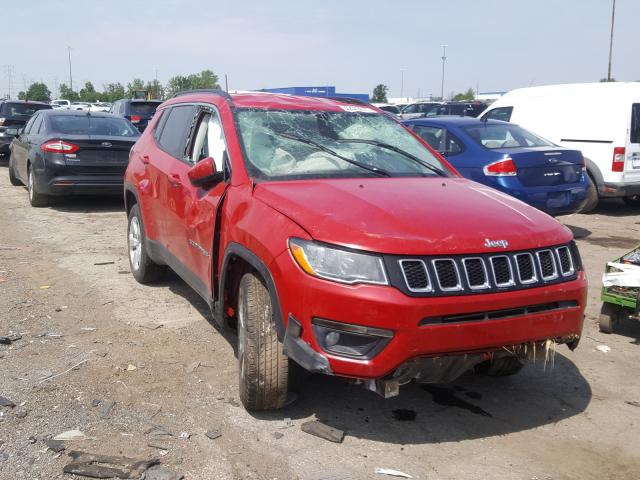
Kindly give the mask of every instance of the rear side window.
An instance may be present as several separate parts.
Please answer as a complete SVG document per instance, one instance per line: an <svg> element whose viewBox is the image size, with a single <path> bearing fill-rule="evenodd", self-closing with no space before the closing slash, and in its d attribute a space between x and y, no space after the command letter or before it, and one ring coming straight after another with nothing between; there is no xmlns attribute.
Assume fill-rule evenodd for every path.
<svg viewBox="0 0 640 480"><path fill-rule="evenodd" d="M164 126L160 132L158 142L163 150L179 160L184 159L186 146L187 137L193 125L196 108L195 106L175 106L168 112L164 112L163 117L168 117L164 122Z"/></svg>
<svg viewBox="0 0 640 480"><path fill-rule="evenodd" d="M483 119L489 119L498 120L502 121L509 122L511 118L513 110L513 107L500 107L491 110L483 116Z"/></svg>
<svg viewBox="0 0 640 480"><path fill-rule="evenodd" d="M630 143L640 143L640 103L636 103L632 105L631 131L630 132Z"/></svg>
<svg viewBox="0 0 640 480"><path fill-rule="evenodd" d="M130 105L130 115L134 115L146 117L152 117L160 103L154 102L132 102Z"/></svg>

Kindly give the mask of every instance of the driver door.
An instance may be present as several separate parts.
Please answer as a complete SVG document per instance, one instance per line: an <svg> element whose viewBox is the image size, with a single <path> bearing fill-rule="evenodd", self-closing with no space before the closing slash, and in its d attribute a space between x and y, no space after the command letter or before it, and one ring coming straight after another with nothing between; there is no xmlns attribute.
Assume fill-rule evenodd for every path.
<svg viewBox="0 0 640 480"><path fill-rule="evenodd" d="M171 180L177 185L171 189L172 205L180 208L180 214L169 217L175 224L167 225L173 244L178 247L171 250L187 271L186 275L190 277L191 282L202 294L211 295L212 253L217 211L223 195L228 185L227 181L222 181L207 187L197 187L192 185L188 177L188 171L205 158L213 157L218 172L227 171L227 150L219 114L215 108L200 107L187 145L185 162L176 161L171 173Z"/></svg>

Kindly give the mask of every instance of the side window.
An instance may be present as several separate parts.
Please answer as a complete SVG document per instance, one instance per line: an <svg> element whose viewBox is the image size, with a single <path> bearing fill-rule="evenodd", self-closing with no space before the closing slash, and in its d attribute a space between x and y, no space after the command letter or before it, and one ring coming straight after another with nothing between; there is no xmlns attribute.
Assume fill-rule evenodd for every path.
<svg viewBox="0 0 640 480"><path fill-rule="evenodd" d="M192 146L190 152L190 159L192 163L196 163L201 160L207 157L212 157L215 163L217 171L222 172L225 166L227 155L227 150L221 123L219 117L216 112L207 112L201 114L198 125L194 131Z"/></svg>
<svg viewBox="0 0 640 480"><path fill-rule="evenodd" d="M24 128L24 134L28 134L30 133L34 123L38 116L37 115L32 117L31 118L27 123Z"/></svg>
<svg viewBox="0 0 640 480"><path fill-rule="evenodd" d="M439 152L443 152L443 147L445 135L445 129L437 127L427 126L414 125L413 128L414 132L419 136L435 150Z"/></svg>
<svg viewBox="0 0 640 480"><path fill-rule="evenodd" d="M158 142L163 150L174 157L180 160L184 160L185 156L187 137L191 130L193 125L196 107L187 105L173 107L169 112L159 137Z"/></svg>
<svg viewBox="0 0 640 480"><path fill-rule="evenodd" d="M34 134L39 134L42 129L43 123L43 115L38 115L38 117L35 121L32 127L31 133Z"/></svg>
<svg viewBox="0 0 640 480"><path fill-rule="evenodd" d="M159 141L160 135L162 131L168 117L171 109L169 108L158 112L157 114L159 118L154 127L153 131L153 135L157 142Z"/></svg>
<svg viewBox="0 0 640 480"><path fill-rule="evenodd" d="M486 119L490 119L503 121L508 122L510 121L513 110L513 107L499 107L494 109L493 109L488 112L481 118Z"/></svg>
<svg viewBox="0 0 640 480"><path fill-rule="evenodd" d="M630 142L633 143L640 143L640 103L636 103L632 105L632 117L631 121Z"/></svg>

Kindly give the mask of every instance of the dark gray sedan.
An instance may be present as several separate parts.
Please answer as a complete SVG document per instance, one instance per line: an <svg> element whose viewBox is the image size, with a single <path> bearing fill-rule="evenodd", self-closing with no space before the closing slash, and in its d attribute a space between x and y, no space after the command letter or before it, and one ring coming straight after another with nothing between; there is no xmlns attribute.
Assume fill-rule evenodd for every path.
<svg viewBox="0 0 640 480"><path fill-rule="evenodd" d="M27 184L31 206L37 207L46 206L52 196L79 194L99 195L122 194L124 173L127 166L130 149L138 139L140 133L128 120L105 113L82 111L45 110L36 113L24 127L10 133L17 135L12 144L8 170L11 183L15 185Z"/></svg>

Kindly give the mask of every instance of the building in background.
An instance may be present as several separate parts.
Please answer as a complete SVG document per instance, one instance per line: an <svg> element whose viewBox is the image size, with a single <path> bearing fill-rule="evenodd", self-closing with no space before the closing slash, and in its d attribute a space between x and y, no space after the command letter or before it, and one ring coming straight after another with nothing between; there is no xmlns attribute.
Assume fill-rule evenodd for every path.
<svg viewBox="0 0 640 480"><path fill-rule="evenodd" d="M301 96L322 97L347 98L351 98L369 103L369 95L365 93L338 93L335 86L299 86L297 87L271 88L258 90L258 91L273 93L278 93Z"/></svg>

